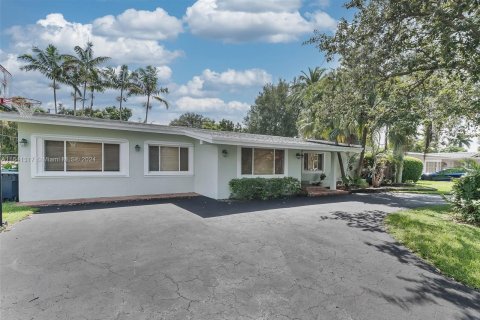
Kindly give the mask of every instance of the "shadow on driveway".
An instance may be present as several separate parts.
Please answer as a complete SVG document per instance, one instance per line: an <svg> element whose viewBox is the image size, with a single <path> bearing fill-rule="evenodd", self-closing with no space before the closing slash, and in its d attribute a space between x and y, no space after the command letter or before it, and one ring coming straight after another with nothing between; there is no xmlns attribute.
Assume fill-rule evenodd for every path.
<svg viewBox="0 0 480 320"><path fill-rule="evenodd" d="M384 193L386 194L355 194L324 197L295 197L282 199L245 201L217 200L201 196L177 199L164 199L106 203L78 205L54 206L42 207L38 213L64 212L113 208L140 206L162 204L173 204L186 210L203 218L209 218L235 214L254 212L266 210L279 209L314 205L342 203L356 201L365 204L375 204L386 205L391 207L408 208L439 204L443 201L437 196L428 196L430 195L409 197L408 195L397 196Z"/></svg>

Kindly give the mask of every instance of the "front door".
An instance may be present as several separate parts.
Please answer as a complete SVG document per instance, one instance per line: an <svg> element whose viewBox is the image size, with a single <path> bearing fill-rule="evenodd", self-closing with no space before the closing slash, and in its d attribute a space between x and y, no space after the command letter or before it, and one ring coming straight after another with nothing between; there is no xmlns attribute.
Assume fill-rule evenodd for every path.
<svg viewBox="0 0 480 320"><path fill-rule="evenodd" d="M316 184L321 184L322 180L322 176L324 176L325 167L325 157L324 153L314 152L315 151L303 152L302 173L302 184L309 184L307 185Z"/></svg>

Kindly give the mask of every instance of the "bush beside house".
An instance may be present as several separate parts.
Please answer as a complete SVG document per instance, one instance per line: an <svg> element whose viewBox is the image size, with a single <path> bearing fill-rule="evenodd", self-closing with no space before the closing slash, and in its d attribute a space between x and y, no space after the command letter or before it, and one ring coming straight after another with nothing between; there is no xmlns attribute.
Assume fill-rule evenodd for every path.
<svg viewBox="0 0 480 320"><path fill-rule="evenodd" d="M283 178L252 178L232 179L229 184L231 192L231 198L242 200L263 199L262 200L278 198L288 196L298 195L301 191L301 184L299 180L291 177L285 177Z"/></svg>
<svg viewBox="0 0 480 320"><path fill-rule="evenodd" d="M416 158L407 156L404 159L402 178L402 182L408 181L412 181L417 182L420 178L422 174L423 169L423 165L422 161Z"/></svg>

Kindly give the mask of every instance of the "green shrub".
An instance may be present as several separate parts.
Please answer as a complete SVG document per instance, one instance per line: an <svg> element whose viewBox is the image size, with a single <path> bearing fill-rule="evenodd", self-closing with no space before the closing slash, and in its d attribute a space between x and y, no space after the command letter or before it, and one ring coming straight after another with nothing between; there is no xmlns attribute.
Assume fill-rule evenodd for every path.
<svg viewBox="0 0 480 320"><path fill-rule="evenodd" d="M467 222L476 224L480 224L480 170L477 171L455 180L452 189L452 194L451 203L455 211Z"/></svg>
<svg viewBox="0 0 480 320"><path fill-rule="evenodd" d="M255 199L261 199L263 200L295 195L299 194L301 190L301 185L299 180L291 177L285 177L283 178L252 178L232 179L229 183L231 194L231 198L236 199L248 200Z"/></svg>
<svg viewBox="0 0 480 320"><path fill-rule="evenodd" d="M416 182L419 180L422 174L423 169L423 165L422 161L416 158L407 156L404 159L403 169L402 176L402 182L409 180Z"/></svg>

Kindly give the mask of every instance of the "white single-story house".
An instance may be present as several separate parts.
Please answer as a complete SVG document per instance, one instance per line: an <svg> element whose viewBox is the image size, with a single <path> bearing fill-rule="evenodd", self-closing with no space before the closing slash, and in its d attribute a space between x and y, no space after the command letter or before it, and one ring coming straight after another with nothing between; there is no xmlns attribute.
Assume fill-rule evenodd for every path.
<svg viewBox="0 0 480 320"><path fill-rule="evenodd" d="M339 165L336 153L341 151L345 163L348 156L363 150L358 146L336 145L326 141L309 141L304 139L180 127L38 113L26 118L11 112L0 113L0 120L18 122L19 160L19 200L23 202L33 201L150 195L194 192L215 199L224 199L230 197L229 182L233 178L254 177L294 177L306 183L317 182L320 173L327 175L322 185L336 190L336 184L340 177Z"/></svg>
<svg viewBox="0 0 480 320"><path fill-rule="evenodd" d="M467 159L471 159L476 161L480 163L480 153L476 152L463 152L441 153L429 153L425 154L417 152L407 152L406 155L420 159L423 163L423 173L432 173L440 171L446 169L450 168L461 167L463 161Z"/></svg>

